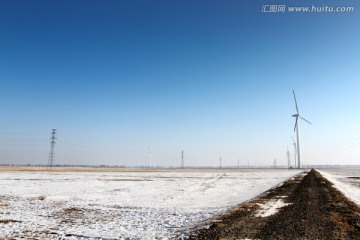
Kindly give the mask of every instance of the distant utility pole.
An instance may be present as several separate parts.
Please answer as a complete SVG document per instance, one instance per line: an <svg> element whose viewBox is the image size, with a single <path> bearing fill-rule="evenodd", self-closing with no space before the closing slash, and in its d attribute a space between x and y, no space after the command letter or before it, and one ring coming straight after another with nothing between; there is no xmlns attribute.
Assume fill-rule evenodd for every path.
<svg viewBox="0 0 360 240"><path fill-rule="evenodd" d="M237 168L240 168L239 159L237 162Z"/></svg>
<svg viewBox="0 0 360 240"><path fill-rule="evenodd" d="M220 161L219 167L222 168L222 157L220 156L219 162Z"/></svg>
<svg viewBox="0 0 360 240"><path fill-rule="evenodd" d="M274 161L274 168L277 168L277 163L275 158Z"/></svg>
<svg viewBox="0 0 360 240"><path fill-rule="evenodd" d="M181 156L181 168L184 168L184 151L182 151Z"/></svg>
<svg viewBox="0 0 360 240"><path fill-rule="evenodd" d="M57 139L56 136L56 129L52 129L52 137L50 138L51 142L50 142L51 144L49 156L48 163L48 167L51 168L53 167L55 158L55 142L56 144L55 140Z"/></svg>

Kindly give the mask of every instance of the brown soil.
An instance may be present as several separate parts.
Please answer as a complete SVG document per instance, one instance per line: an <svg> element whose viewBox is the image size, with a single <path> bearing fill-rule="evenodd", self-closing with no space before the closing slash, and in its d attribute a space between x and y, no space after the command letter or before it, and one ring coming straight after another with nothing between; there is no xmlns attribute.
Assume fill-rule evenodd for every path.
<svg viewBox="0 0 360 240"><path fill-rule="evenodd" d="M333 187L331 183L320 175L321 174L313 169L304 177L301 174L286 182L280 187L272 189L260 196L249 201L230 211L226 215L219 216L196 228L190 235L190 239L213 240L219 239L223 240L232 239L327 239L360 239L360 209L353 203L346 198L343 194ZM265 202L278 200L281 199L288 205L280 209L276 214L265 217L256 217L255 215L259 212L260 204Z"/></svg>
<svg viewBox="0 0 360 240"><path fill-rule="evenodd" d="M13 222L20 222L16 220L7 219L3 219L5 220L0 220L0 224L7 224Z"/></svg>

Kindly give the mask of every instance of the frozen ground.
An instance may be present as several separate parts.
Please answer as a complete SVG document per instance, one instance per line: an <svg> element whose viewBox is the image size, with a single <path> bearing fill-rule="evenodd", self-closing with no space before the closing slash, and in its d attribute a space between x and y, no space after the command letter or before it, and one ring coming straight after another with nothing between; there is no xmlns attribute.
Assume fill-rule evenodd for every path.
<svg viewBox="0 0 360 240"><path fill-rule="evenodd" d="M271 170L209 169L142 171L141 170L112 172L71 172L67 171L61 172L0 172L0 238L20 237L45 239L168 239L185 232L191 227L218 213L222 212L244 201L254 197L298 173L298 170L287 170L283 169Z"/></svg>
<svg viewBox="0 0 360 240"><path fill-rule="evenodd" d="M355 203L360 207L360 169L326 169L324 170L319 170L320 173L331 182L333 183L335 187L341 191L346 197Z"/></svg>

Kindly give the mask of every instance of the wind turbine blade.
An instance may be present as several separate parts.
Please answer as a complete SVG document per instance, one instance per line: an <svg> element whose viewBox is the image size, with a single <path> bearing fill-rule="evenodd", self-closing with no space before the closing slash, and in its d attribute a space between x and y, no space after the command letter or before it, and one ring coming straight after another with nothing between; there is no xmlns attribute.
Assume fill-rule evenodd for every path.
<svg viewBox="0 0 360 240"><path fill-rule="evenodd" d="M293 89L294 101L295 99L296 110L299 115L299 112L296 98L294 90Z"/></svg>
<svg viewBox="0 0 360 240"><path fill-rule="evenodd" d="M293 137L291 136L292 139L295 144L295 141Z"/></svg>
<svg viewBox="0 0 360 240"><path fill-rule="evenodd" d="M309 123L309 124L313 124L304 118L300 116L299 116L301 119Z"/></svg>
<svg viewBox="0 0 360 240"><path fill-rule="evenodd" d="M294 128L294 132L295 132L298 122L298 117L297 115L295 124Z"/></svg>

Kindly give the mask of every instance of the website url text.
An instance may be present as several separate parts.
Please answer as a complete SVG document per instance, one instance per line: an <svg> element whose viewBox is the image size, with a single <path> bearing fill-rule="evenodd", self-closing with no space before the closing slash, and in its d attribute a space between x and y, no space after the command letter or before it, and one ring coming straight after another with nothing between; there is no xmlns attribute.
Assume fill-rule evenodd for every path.
<svg viewBox="0 0 360 240"><path fill-rule="evenodd" d="M287 12L302 13L351 13L355 11L354 7L350 6L339 6L337 7L324 5L320 6L314 6L316 5L308 6L296 6L276 5L262 5L262 7L261 12L266 13L283 13Z"/></svg>

